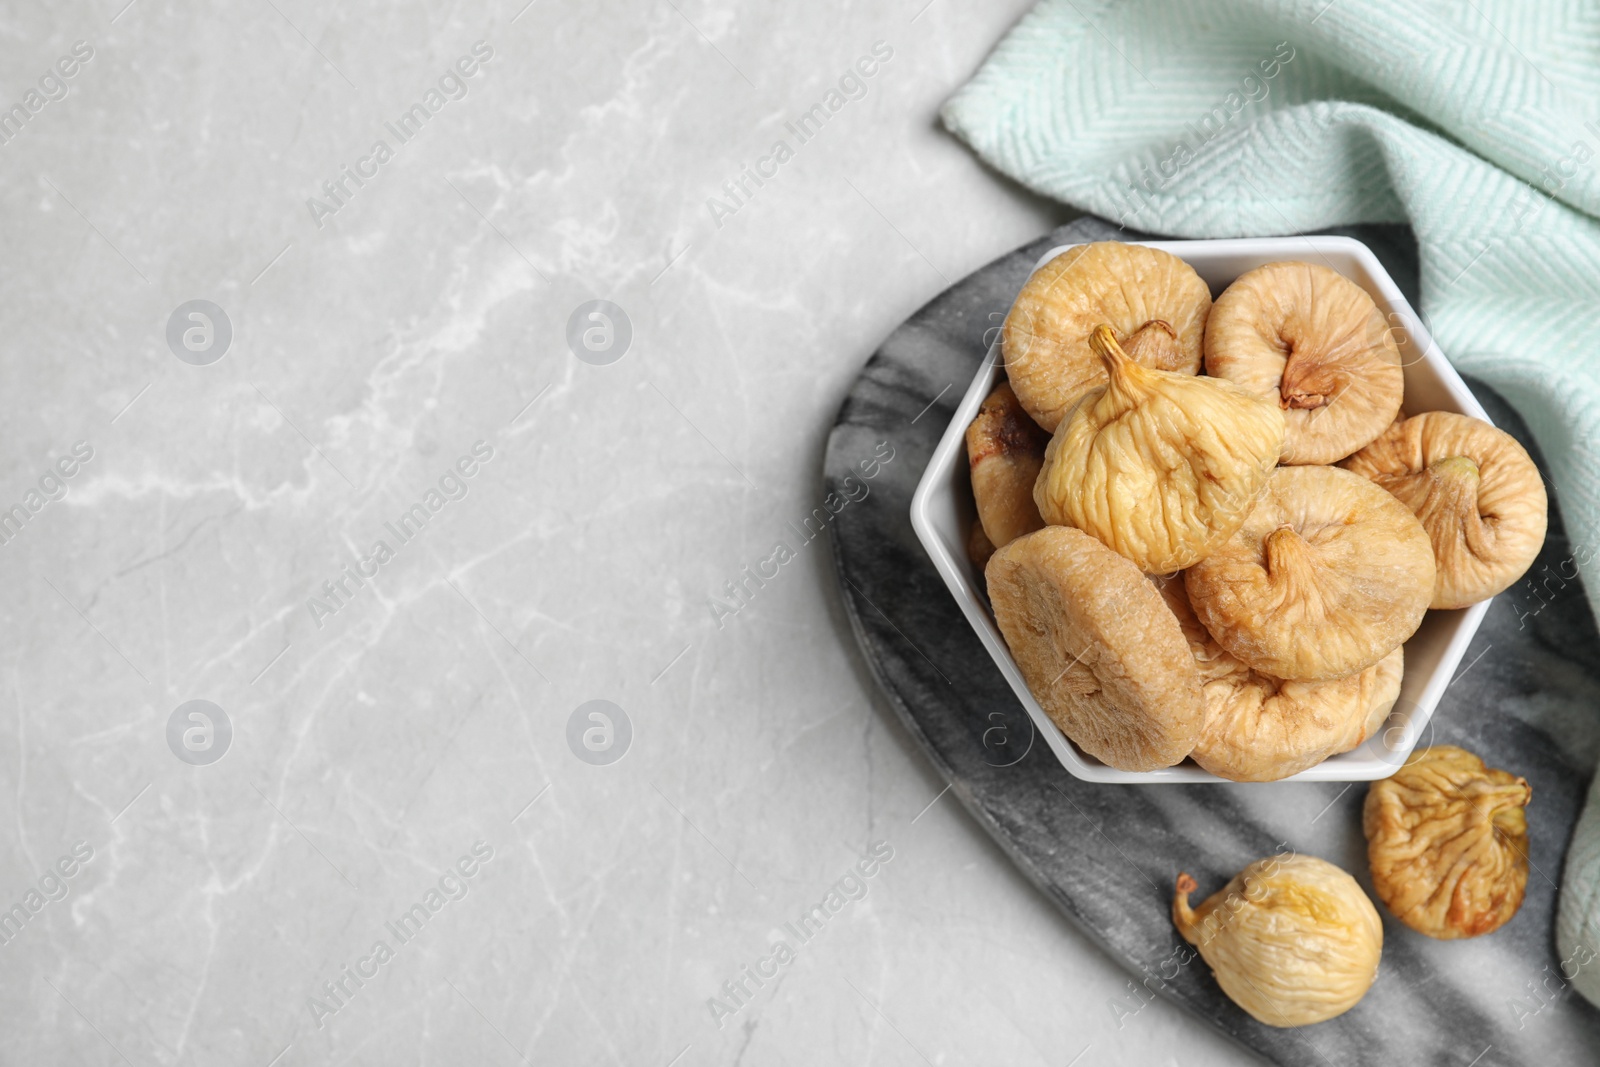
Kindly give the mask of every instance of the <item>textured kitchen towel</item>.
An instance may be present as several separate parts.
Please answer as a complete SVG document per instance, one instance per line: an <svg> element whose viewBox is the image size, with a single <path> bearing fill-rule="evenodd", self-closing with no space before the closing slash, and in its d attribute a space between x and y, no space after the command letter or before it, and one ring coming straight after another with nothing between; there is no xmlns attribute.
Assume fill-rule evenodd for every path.
<svg viewBox="0 0 1600 1067"><path fill-rule="evenodd" d="M1378 0L1043 0L1004 39L974 78L944 106L943 121L997 169L1042 193L1133 228L1190 238L1290 234L1357 222L1404 221L1413 226L1419 247L1423 315L1439 345L1458 368L1488 382L1518 409L1544 452L1571 537L1573 560L1598 615L1600 598L1600 173L1600 12L1593 1L1476 0L1456 4ZM1558 929L1563 972L1590 1000L1600 1000L1600 795L1592 792L1566 863ZM1538 575L1508 591L1522 610L1534 611L1562 576Z"/></svg>

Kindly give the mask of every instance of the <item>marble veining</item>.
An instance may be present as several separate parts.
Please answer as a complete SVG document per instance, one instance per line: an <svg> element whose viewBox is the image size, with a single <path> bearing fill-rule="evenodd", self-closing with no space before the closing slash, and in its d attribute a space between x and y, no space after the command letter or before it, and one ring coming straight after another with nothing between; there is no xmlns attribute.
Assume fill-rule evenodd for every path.
<svg viewBox="0 0 1600 1067"><path fill-rule="evenodd" d="M1112 238L1118 232L1100 220L1081 219L1000 259L935 298L886 340L861 374L829 441L829 483L841 486L853 460L872 440L891 438L906 458L865 507L841 513L836 532L836 563L854 628L875 674L899 716L969 811L1071 922L1126 966L1126 990L1107 1007L1120 1024L1137 1018L1151 1002L1171 1001L1277 1063L1404 1063L1437 1065L1588 1064L1600 1042L1600 1013L1565 986L1551 931L1562 857L1600 746L1593 708L1600 697L1600 639L1577 587L1534 600L1521 590L1497 598L1421 742L1461 744L1528 778L1535 798L1529 812L1532 873L1521 913L1495 935L1467 942L1433 942L1386 917L1381 974L1367 997L1346 1015L1291 1031L1260 1025L1230 1003L1177 936L1168 917L1172 886L1180 869L1192 872L1209 895L1248 862L1287 849L1320 856L1349 869L1371 894L1359 814L1366 789L1359 783L1279 783L1149 787L1096 785L1072 778L1041 745L1027 745L1027 718L916 542L907 512L918 478L985 350L984 331L1012 299L1039 255L1055 243ZM1409 299L1416 295L1415 251L1402 227L1360 227L1345 231L1371 245ZM1549 541L1532 571L1558 573L1571 545L1553 500ZM1468 382L1498 424L1533 448L1516 415L1480 383Z"/></svg>
<svg viewBox="0 0 1600 1067"><path fill-rule="evenodd" d="M856 648L830 562L829 540L914 460L904 449L808 543L797 533L825 502L821 454L834 417L874 346L949 281L1048 229L1066 214L990 174L935 124L938 107L1028 4L890 3L825 7L644 0L377 3L65 0L0 8L0 104L45 101L0 147L0 1012L0 1063L97 1067L819 1064L1231 1064L1237 1048L1166 1001L1117 1024L1125 970L1061 917L962 809L881 697ZM794 153L729 216L706 205L787 136ZM734 613L713 609L783 541L794 554ZM880 841L894 854L858 887L845 877ZM830 117L802 143L785 129L821 103ZM829 917L802 942L784 929L820 904ZM867 78L856 64L881 40L894 54ZM763 978L783 938L795 957Z"/></svg>

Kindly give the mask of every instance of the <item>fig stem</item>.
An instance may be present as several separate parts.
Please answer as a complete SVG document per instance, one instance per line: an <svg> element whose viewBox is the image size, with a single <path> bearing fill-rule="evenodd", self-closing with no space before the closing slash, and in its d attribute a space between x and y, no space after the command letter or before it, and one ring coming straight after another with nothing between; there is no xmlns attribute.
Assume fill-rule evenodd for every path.
<svg viewBox="0 0 1600 1067"><path fill-rule="evenodd" d="M1089 346L1100 358L1108 373L1115 378L1120 370L1134 363L1118 342L1114 332L1107 324L1096 325L1089 337Z"/></svg>
<svg viewBox="0 0 1600 1067"><path fill-rule="evenodd" d="M1427 529L1457 525L1470 553L1481 560L1491 554L1492 548L1488 541L1490 535L1479 508L1479 494L1481 486L1481 469L1472 458L1465 456L1452 456L1435 461L1427 467L1425 474L1427 492L1421 504L1413 509Z"/></svg>
<svg viewBox="0 0 1600 1067"><path fill-rule="evenodd" d="M1327 406L1340 389L1335 372L1321 362L1291 348L1287 356L1285 368L1280 383L1280 407L1284 409L1312 410Z"/></svg>
<svg viewBox="0 0 1600 1067"><path fill-rule="evenodd" d="M1195 944L1194 930L1199 921L1189 902L1189 895L1196 891L1198 886L1194 878L1187 872L1181 872L1177 880L1172 905L1172 918L1180 934L1188 943Z"/></svg>
<svg viewBox="0 0 1600 1067"><path fill-rule="evenodd" d="M1500 832L1514 835L1525 832L1525 817L1522 812L1531 801L1531 787L1525 778L1519 777L1513 782L1480 792L1479 797L1488 801L1491 809L1489 820Z"/></svg>
<svg viewBox="0 0 1600 1067"><path fill-rule="evenodd" d="M1464 484L1470 482L1474 487L1480 481L1481 473L1479 466L1473 459L1467 456L1452 456L1433 462L1428 469L1438 480Z"/></svg>
<svg viewBox="0 0 1600 1067"><path fill-rule="evenodd" d="M1265 537L1265 552L1267 569L1273 576L1281 576L1286 566L1304 562L1304 541L1291 524L1284 523Z"/></svg>
<svg viewBox="0 0 1600 1067"><path fill-rule="evenodd" d="M1154 373L1129 355L1118 341L1115 333L1110 326L1102 324L1095 327L1089 338L1089 346L1100 358L1109 378L1107 390L1112 412L1129 410L1139 403Z"/></svg>
<svg viewBox="0 0 1600 1067"><path fill-rule="evenodd" d="M1310 546L1301 534L1289 523L1285 523L1266 536L1263 543L1264 564L1269 580L1285 599L1302 601L1311 617L1319 617L1325 610L1322 591L1315 575L1315 568Z"/></svg>

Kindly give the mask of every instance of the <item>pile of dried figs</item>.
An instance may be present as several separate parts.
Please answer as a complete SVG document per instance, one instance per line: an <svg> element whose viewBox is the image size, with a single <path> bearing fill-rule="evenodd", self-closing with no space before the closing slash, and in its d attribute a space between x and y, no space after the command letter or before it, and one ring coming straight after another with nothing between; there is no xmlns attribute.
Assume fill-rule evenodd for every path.
<svg viewBox="0 0 1600 1067"><path fill-rule="evenodd" d="M1482 759L1456 746L1438 746L1416 751L1393 777L1373 783L1364 802L1363 823L1374 890L1395 918L1412 930L1443 941L1491 933L1512 919L1523 902L1530 866L1526 812L1532 793L1526 779L1486 765ZM1179 934L1199 951L1225 994L1259 1022L1278 1027L1307 1025L1336 1017L1359 1003L1377 977L1383 942L1382 921L1370 898L1349 873L1324 860L1288 852L1253 862L1196 909L1189 901L1198 884L1187 872L1178 875L1171 916Z"/></svg>
<svg viewBox="0 0 1600 1067"><path fill-rule="evenodd" d="M1547 499L1537 466L1513 438L1480 419L1438 410L1405 415L1402 357L1391 326L1363 288L1325 265L1273 262L1240 275L1216 300L1191 266L1163 249L1102 241L1072 248L1035 271L1012 306L1001 333L1006 374L966 433L978 521L970 547L984 574L996 620L1038 704L1079 748L1114 768L1144 772L1190 759L1214 775L1238 781L1280 780L1359 745L1385 720L1399 693L1405 643L1430 609L1457 609L1495 595L1522 577L1544 543Z"/></svg>
<svg viewBox="0 0 1600 1067"><path fill-rule="evenodd" d="M1509 588L1532 564L1545 539L1547 500L1539 470L1517 441L1482 420L1438 410L1406 414L1401 350L1387 320L1363 287L1324 265L1272 262L1241 275L1213 302L1207 284L1179 257L1147 246L1102 242L1074 247L1045 264L1027 281L1005 321L1001 339L1006 374L966 433L977 515L968 550L984 574L993 615L1032 694L1052 720L1082 751L1119 770L1150 771L1187 760L1235 782L1280 780L1360 745L1383 725L1400 693L1405 644L1430 610L1460 609ZM1385 905L1412 929L1443 939L1488 933L1516 913L1526 881L1526 782L1453 747L1418 752L1394 778L1374 785L1364 811L1374 884ZM1180 877L1173 920L1213 967L1224 990L1257 1019L1278 1026L1320 1021L1349 1009L1372 984L1383 938L1376 910L1353 878L1322 860L1260 860L1197 910L1187 904L1194 880Z"/></svg>

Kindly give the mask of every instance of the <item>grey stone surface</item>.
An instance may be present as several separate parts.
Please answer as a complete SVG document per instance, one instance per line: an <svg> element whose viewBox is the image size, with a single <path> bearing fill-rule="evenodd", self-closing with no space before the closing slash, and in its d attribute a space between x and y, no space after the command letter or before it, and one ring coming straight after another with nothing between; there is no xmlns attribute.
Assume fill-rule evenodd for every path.
<svg viewBox="0 0 1600 1067"><path fill-rule="evenodd" d="M0 5L0 106L16 102L81 39L95 54L0 152L0 506L16 504L81 440L94 454L0 551L0 910L49 881L21 934L0 941L0 1064L217 1067L514 1064L759 1065L982 1063L1219 1067L1237 1058L1230 1043L1165 1002L1116 1027L1122 969L1058 914L949 797L860 664L822 540L803 547L791 529L820 505L822 441L872 347L936 291L1064 215L987 172L935 123L938 106L1028 5L911 1L826 6L670 0L497 2L55 0ZM879 840L895 850L853 901L719 1027L707 1008ZM616 303L633 327L628 351L613 362L569 349L568 321L592 299ZM895 55L803 145L786 129L880 41ZM482 40L495 55L403 145L387 129ZM496 451L406 542L387 532L482 440ZM318 228L306 204L381 139L399 149ZM734 617L714 617L712 600L784 538L797 553ZM706 203L787 135L796 152L728 218ZM468 889L402 943L388 928L466 857ZM175 309L195 299L223 308L233 333L220 359L185 315L175 354L166 330ZM329 616L307 608L382 538L394 554ZM394 954L328 1018L307 1006L382 941ZM628 749L609 766L582 758L607 742L597 700L629 716ZM215 763L186 760L225 735L179 707L197 699L222 709L232 732Z"/></svg>
<svg viewBox="0 0 1600 1067"><path fill-rule="evenodd" d="M916 541L907 513L916 482L987 347L983 335L1009 305L1036 258L1052 244L1113 236L1107 224L1084 218L1003 257L939 295L890 336L869 362L845 403L827 449L829 484L836 488L876 440L893 440L898 459L864 506L846 509L835 525L836 564L856 635L891 703L955 795L1044 894L1081 930L1124 964L1130 975L1250 1047L1279 1063L1475 1065L1592 1064L1600 1053L1600 1013L1564 985L1553 941L1553 913L1563 854L1600 746L1600 641L1580 588L1547 577L1569 572L1569 541L1554 506L1549 539L1531 574L1545 581L1537 596L1527 583L1497 598L1422 741L1465 746L1530 780L1531 873L1525 905L1512 922L1492 935L1466 942L1433 942L1386 917L1381 976L1354 1010L1327 1023L1291 1030L1262 1027L1225 999L1201 960L1176 967L1182 945L1168 918L1172 885L1180 869L1193 872L1207 896L1247 863L1285 847L1328 859L1351 871L1371 893L1359 814L1366 785L1330 783L1180 786L1108 786L1076 781L1042 744L1027 745L1028 720ZM1368 242L1414 302L1415 252L1403 228L1341 230ZM1497 423L1530 444L1514 413L1479 383L1470 383ZM1129 992L1124 1010L1133 1015L1144 994Z"/></svg>

